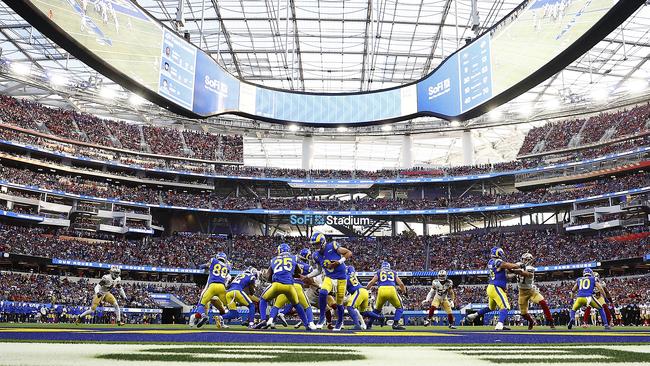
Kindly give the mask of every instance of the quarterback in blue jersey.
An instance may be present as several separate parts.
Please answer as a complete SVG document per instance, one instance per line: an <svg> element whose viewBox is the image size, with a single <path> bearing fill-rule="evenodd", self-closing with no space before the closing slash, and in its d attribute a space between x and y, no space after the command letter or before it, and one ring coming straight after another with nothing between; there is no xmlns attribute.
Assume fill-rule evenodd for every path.
<svg viewBox="0 0 650 366"><path fill-rule="evenodd" d="M320 233L315 233L311 236L310 241L313 245L316 245L320 248L312 254L313 261L320 267L307 275L308 279L314 277L324 271L324 276L319 293L319 311L320 309L319 321L316 326L318 329L322 328L326 320L325 315L327 308L327 297L330 292L334 292L336 302L337 322L333 330L338 331L342 329L345 310L344 303L346 292L347 274L344 262L352 257L352 252L334 242L328 243L324 234Z"/></svg>
<svg viewBox="0 0 650 366"><path fill-rule="evenodd" d="M226 297L227 305L229 312L222 317L226 320L239 318L240 315L237 309L237 305L248 307L248 324L249 328L253 327L255 316L255 304L249 294L253 294L257 285L258 271L254 267L250 267L235 277L230 284Z"/></svg>
<svg viewBox="0 0 650 366"><path fill-rule="evenodd" d="M359 329L364 330L366 329L366 325L361 316L366 316L371 319L380 319L381 316L372 311L369 306L370 299L369 292L363 285L358 278L354 266L347 266L347 273L348 277L347 284L347 290L349 294L346 304L348 311L355 324L355 330Z"/></svg>
<svg viewBox="0 0 650 366"><path fill-rule="evenodd" d="M385 261L381 264L380 269L366 286L369 291L376 283L378 287L375 308L373 311L376 315L380 315L384 304L388 302L395 307L396 311L395 311L393 327L394 330L403 330L406 328L398 323L399 322L403 313L403 302L397 290L397 286L402 293L406 294L406 287L399 277L396 271L392 270L389 263ZM370 328L375 319L371 317L368 326Z"/></svg>
<svg viewBox="0 0 650 366"><path fill-rule="evenodd" d="M467 321L472 322L478 317L498 308L499 310L499 318L494 330L511 330L504 326L510 309L507 293L507 270L517 270L521 268L518 264L506 262L503 259L505 255L503 249L498 247L491 248L491 257L487 264L488 270L489 281L487 289L488 306L480 310L476 313L471 314L467 316ZM528 272L520 270L519 273L523 275Z"/></svg>
<svg viewBox="0 0 650 366"><path fill-rule="evenodd" d="M199 302L195 308L194 313L190 318L190 326L195 325L200 328L209 321L208 314L208 305L211 301L213 297L216 297L222 305L227 304L226 293L226 285L230 279L231 266L225 253L220 252L207 263L201 266L203 268L208 268L208 272L209 276L206 285L201 293Z"/></svg>
<svg viewBox="0 0 650 366"><path fill-rule="evenodd" d="M278 246L278 255L271 260L266 275L270 277L272 283L263 292L260 299L260 323L255 327L259 329L267 328L273 325L273 318L267 319L267 312L268 302L277 299L283 294L295 308L306 329L311 330L316 329L314 324L308 321L306 316L305 309L300 303L298 294L294 285L294 276L302 274L296 256L291 254L289 244L283 243Z"/></svg>
<svg viewBox="0 0 650 366"><path fill-rule="evenodd" d="M594 297L595 290L601 291L599 292L604 294L604 289L600 283L595 280L593 270L589 268L585 268L583 271L583 276L577 279L571 291L572 295L577 293L576 299L570 312L570 320L567 328L571 330L575 322L575 315L577 310L584 306L590 306L598 310L605 329L609 330L610 328L606 314L603 308L603 304Z"/></svg>

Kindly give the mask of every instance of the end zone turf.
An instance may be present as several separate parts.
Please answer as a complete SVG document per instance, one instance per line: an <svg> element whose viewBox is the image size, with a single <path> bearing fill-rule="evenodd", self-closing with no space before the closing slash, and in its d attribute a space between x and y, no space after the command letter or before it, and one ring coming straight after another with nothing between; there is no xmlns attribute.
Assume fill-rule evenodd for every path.
<svg viewBox="0 0 650 366"><path fill-rule="evenodd" d="M554 331L542 329L530 332L521 327L509 332L496 332L487 327L467 327L452 331L445 328L410 327L407 332L395 332L381 328L367 332L307 332L284 328L273 331L252 331L242 327L221 330L210 328L198 330L180 326L137 326L123 327L56 325L0 325L0 365L66 365L83 363L89 366L100 365L132 365L145 363L149 365L203 364L236 365L255 363L306 365L316 362L320 365L387 365L408 362L414 365L435 362L448 362L452 365L541 364L573 365L577 363L598 363L603 364L650 363L650 329L638 328L618 328L610 332L594 329L569 331L565 329Z"/></svg>

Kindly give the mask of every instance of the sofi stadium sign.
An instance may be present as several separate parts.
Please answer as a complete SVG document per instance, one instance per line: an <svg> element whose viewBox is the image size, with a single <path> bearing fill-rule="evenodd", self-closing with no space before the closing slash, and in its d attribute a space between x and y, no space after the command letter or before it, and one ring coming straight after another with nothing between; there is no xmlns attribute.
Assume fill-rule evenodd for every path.
<svg viewBox="0 0 650 366"><path fill-rule="evenodd" d="M325 215L311 214L306 214L302 215L291 215L288 222L292 225L309 225L314 226L327 225L331 226L333 225L356 226L368 226L374 223L373 219L366 217L350 216L352 215L344 216Z"/></svg>

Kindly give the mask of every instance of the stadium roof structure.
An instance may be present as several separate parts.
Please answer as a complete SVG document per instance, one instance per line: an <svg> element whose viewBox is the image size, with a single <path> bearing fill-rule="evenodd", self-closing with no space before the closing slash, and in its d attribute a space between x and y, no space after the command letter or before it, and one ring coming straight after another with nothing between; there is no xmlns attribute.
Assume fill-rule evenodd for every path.
<svg viewBox="0 0 650 366"><path fill-rule="evenodd" d="M379 154L369 147L369 158L388 159L376 167L389 166L398 160L390 146L401 143L398 134L421 134L414 146L422 145L422 155L416 154L416 163L458 164L459 130L499 125L473 132L475 149L486 163L512 159L527 129L548 119L586 110L600 110L648 98L648 81L650 77L650 6L644 6L601 42L565 69L516 99L479 118L463 122L420 118L387 126L329 129L278 125L227 116L198 121L178 118L116 86L42 35L4 3L0 3L0 36L1 42L0 93L32 98L48 105L70 107L104 116L156 124L182 124L187 127L244 133L247 137L247 157L252 164L273 164L273 159L299 158L291 147L298 143L301 135L316 135L331 146L340 141L343 156L354 156L365 143L386 146ZM373 90L395 86L419 79L435 68L440 62L470 39L496 23L520 3L515 0L467 1L453 0L300 0L141 0L137 3L168 26L188 36L193 43L210 53L226 69L237 77L263 85L303 91L330 92Z"/></svg>

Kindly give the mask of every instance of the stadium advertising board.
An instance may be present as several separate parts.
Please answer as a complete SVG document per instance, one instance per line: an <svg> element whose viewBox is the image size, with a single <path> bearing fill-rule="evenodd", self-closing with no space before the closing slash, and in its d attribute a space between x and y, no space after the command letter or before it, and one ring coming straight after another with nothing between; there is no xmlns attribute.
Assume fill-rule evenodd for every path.
<svg viewBox="0 0 650 366"><path fill-rule="evenodd" d="M569 64L620 24L642 4L644 0L526 0L493 27L446 59L434 70L419 81L396 88L366 92L329 94L304 93L269 88L238 80L219 65L212 57L164 26L137 5L128 0L27 0L9 4L32 24L77 57L124 86L142 93L149 99L176 112L193 117L206 117L228 113L237 114L274 122L291 122L318 126L337 125L363 125L429 115L450 119L466 119L474 117L517 96Z"/></svg>

